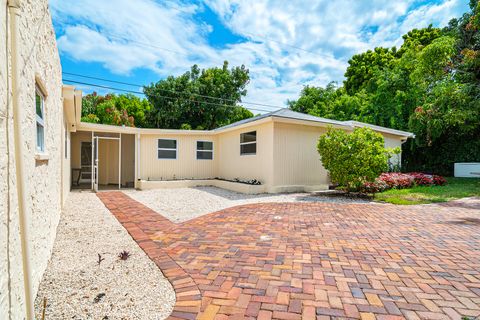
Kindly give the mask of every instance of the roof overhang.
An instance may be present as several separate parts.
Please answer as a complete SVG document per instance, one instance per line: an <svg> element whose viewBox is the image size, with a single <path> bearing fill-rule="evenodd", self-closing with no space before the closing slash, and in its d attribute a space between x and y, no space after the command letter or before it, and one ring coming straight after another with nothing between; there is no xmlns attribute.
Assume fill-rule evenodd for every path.
<svg viewBox="0 0 480 320"><path fill-rule="evenodd" d="M400 130L393 129L375 125L365 123L356 121L346 121L345 124L347 124L352 127L352 129L356 128L367 127L372 129L375 131L387 134L398 136L403 140L405 140L405 141L409 138L415 138L415 134L413 133Z"/></svg>
<svg viewBox="0 0 480 320"><path fill-rule="evenodd" d="M216 133L214 134L233 131L241 129L245 129L250 127L255 126L261 125L273 121L272 117L265 117L267 118L262 118L254 121L231 127L221 127L213 130L210 132Z"/></svg>
<svg viewBox="0 0 480 320"><path fill-rule="evenodd" d="M275 122L279 122L283 123L301 125L315 127L330 127L343 129L347 129L345 125L341 123L329 122L325 122L315 121L311 120L297 119L286 117L276 116L272 116L272 120Z"/></svg>
<svg viewBox="0 0 480 320"><path fill-rule="evenodd" d="M77 130L84 131L88 131L110 133L136 134L140 134L144 135L148 134L155 135L166 135L170 134L175 135L213 135L216 133L214 131L202 130L191 130L169 129L160 129L142 128L122 126L100 124L84 122L79 122L77 126Z"/></svg>

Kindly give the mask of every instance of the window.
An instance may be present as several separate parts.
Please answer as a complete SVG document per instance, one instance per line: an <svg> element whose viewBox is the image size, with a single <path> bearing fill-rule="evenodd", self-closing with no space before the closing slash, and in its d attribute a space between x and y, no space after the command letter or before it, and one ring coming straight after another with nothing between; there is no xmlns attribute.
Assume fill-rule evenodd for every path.
<svg viewBox="0 0 480 320"><path fill-rule="evenodd" d="M197 141L197 147L196 156L197 160L212 160L213 158L213 142L211 141Z"/></svg>
<svg viewBox="0 0 480 320"><path fill-rule="evenodd" d="M176 159L177 157L177 140L173 139L158 139L158 159Z"/></svg>
<svg viewBox="0 0 480 320"><path fill-rule="evenodd" d="M45 135L44 112L44 96L38 87L36 87L35 99L36 107L36 133L37 147L37 151L41 152L45 152Z"/></svg>
<svg viewBox="0 0 480 320"><path fill-rule="evenodd" d="M251 131L253 132L242 133L240 136L240 155L255 155L256 153L256 131Z"/></svg>

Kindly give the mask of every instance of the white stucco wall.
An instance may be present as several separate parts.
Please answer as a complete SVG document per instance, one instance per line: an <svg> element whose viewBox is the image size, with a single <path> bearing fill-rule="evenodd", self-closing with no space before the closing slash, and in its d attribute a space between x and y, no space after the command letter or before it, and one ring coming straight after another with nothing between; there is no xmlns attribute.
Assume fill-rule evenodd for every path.
<svg viewBox="0 0 480 320"><path fill-rule="evenodd" d="M27 202L26 212L27 230L27 244L30 255L32 299L34 299L44 271L50 257L60 215L62 198L66 197L66 180L62 178L62 170L67 174L68 168L61 169L67 162L63 154L64 120L63 120L61 69L47 0L20 1L19 34L18 48L20 58L18 62L20 76L18 93L21 112L20 116L22 124L20 129L23 141L26 186L25 190ZM6 64L11 64L11 56L5 52L7 47L6 13L7 5L6 0L0 0L1 7L0 12L1 21L0 38L1 46L0 63L0 198L2 202L0 208L0 247L2 251L0 257L0 319L23 319L25 315L25 307L22 259L17 203L12 110L11 104L7 107L7 98L12 91L6 87L10 82L10 73ZM45 148L47 160L41 161L35 160L36 146L35 102L35 90L36 78L41 80L46 90L45 111Z"/></svg>

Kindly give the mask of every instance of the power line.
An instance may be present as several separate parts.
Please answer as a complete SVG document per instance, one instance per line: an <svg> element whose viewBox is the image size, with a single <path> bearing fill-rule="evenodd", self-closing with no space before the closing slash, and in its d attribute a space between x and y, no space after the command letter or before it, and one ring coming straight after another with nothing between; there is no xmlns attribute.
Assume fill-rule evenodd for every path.
<svg viewBox="0 0 480 320"><path fill-rule="evenodd" d="M119 81L113 80L97 77L78 74L74 73L66 72L61 72L64 74L74 76L91 79L96 80L104 81L114 83L135 87L144 87L145 85L138 84ZM188 93L189 95L200 97L213 99L223 101L227 101L237 103L237 101L232 99L222 98L206 95L192 93ZM258 106L277 108L283 108L280 106L261 103L245 101L241 101L241 103L246 104ZM185 94L187 93L179 91L175 90L163 89L157 88L161 91L174 93Z"/></svg>
<svg viewBox="0 0 480 320"><path fill-rule="evenodd" d="M129 93L145 95L145 93L139 91L117 88L109 86L102 85L84 82L73 80L67 79L63 79L64 82L71 83L96 87L112 90ZM199 102L203 104L206 104L219 107L240 107L240 106L215 103L202 101L198 101L186 98L180 97L171 97L160 95L157 96L167 99L175 100L182 99L193 102ZM272 112L272 110L268 110L257 108L253 108L249 107L248 109L263 112ZM279 107L282 108L284 107Z"/></svg>

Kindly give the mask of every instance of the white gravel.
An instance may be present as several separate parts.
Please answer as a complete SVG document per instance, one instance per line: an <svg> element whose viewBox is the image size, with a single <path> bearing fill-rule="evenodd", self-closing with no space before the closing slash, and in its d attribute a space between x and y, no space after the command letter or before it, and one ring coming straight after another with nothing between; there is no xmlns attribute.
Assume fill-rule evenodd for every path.
<svg viewBox="0 0 480 320"><path fill-rule="evenodd" d="M43 299L47 298L46 319L165 319L172 311L175 301L175 294L173 288L157 267L139 247L116 219L104 206L94 193L86 192L72 192L69 197L58 228L52 256L41 283L35 303L37 319L41 319ZM126 260L120 260L117 256L124 249L132 255ZM105 294L98 302L93 302L100 294ZM98 253L104 259L99 266Z"/></svg>
<svg viewBox="0 0 480 320"><path fill-rule="evenodd" d="M347 199L339 197L333 197L323 196L319 194L305 193L271 194L249 195L238 193L215 187L196 187L193 188L157 189L138 191L140 190L124 190L123 192L172 221L177 223L182 222L213 212L238 205L255 203L276 202L350 202L363 203L368 202L357 199Z"/></svg>

